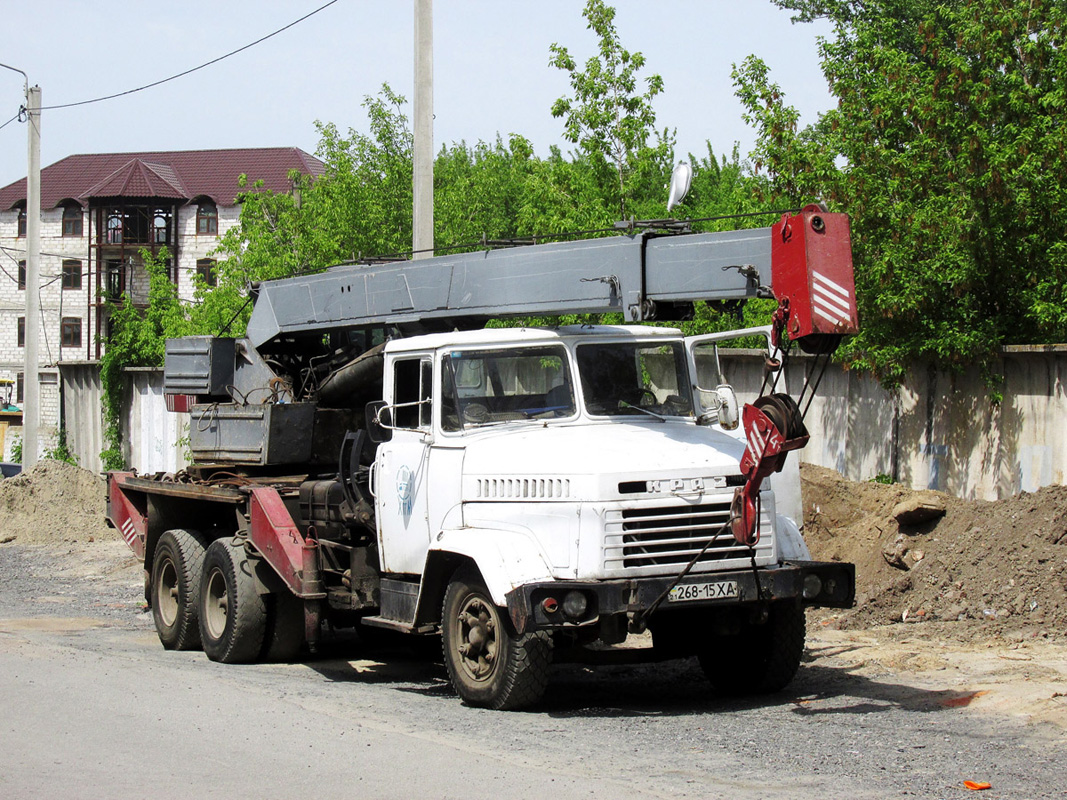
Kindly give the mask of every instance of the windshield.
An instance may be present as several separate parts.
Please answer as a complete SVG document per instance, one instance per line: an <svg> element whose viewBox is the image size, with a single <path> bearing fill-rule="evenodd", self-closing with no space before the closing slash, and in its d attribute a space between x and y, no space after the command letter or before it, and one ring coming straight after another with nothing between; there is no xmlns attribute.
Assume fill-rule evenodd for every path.
<svg viewBox="0 0 1067 800"><path fill-rule="evenodd" d="M692 405L683 343L675 341L667 343L639 342L592 343L578 345L576 352L584 400L588 412L593 416L622 415L643 415L647 412L665 416L692 416Z"/></svg>
<svg viewBox="0 0 1067 800"><path fill-rule="evenodd" d="M564 347L552 345L501 349L453 351L442 358L442 428L447 431L457 431L466 427L517 420L544 419L572 416L576 410L568 361Z"/></svg>

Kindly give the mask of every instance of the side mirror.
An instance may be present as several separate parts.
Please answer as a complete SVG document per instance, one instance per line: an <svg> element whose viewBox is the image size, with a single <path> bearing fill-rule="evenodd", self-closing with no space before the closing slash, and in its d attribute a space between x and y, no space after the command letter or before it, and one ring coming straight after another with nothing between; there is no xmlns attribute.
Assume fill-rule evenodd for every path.
<svg viewBox="0 0 1067 800"><path fill-rule="evenodd" d="M366 405L365 412L366 431L371 442L379 444L390 440L392 427L391 410L384 401L372 401Z"/></svg>
<svg viewBox="0 0 1067 800"><path fill-rule="evenodd" d="M738 427L740 416L737 398L731 386L724 384L719 386L715 390L699 389L702 394L710 395L709 400L710 411L698 417L697 424L702 425L718 424L725 430L734 430Z"/></svg>
<svg viewBox="0 0 1067 800"><path fill-rule="evenodd" d="M720 426L725 430L734 430L738 427L740 418L737 398L731 386L727 385L720 385L716 390L716 394L719 398L720 404L718 411L718 418Z"/></svg>

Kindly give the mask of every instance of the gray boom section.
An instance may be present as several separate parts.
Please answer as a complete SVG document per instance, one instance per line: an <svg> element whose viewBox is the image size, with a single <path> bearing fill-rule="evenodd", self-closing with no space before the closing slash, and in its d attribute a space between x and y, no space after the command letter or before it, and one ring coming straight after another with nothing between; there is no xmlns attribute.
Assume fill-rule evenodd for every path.
<svg viewBox="0 0 1067 800"><path fill-rule="evenodd" d="M765 285L770 285L770 229L644 238L638 235L524 246L379 265L350 265L334 267L322 273L261 283L246 334L256 348L282 335L314 332L333 328L401 324L422 321L538 315L622 312L628 322L637 322L650 317L651 301L741 298L755 296L756 284L728 266L755 264Z"/></svg>
<svg viewBox="0 0 1067 800"><path fill-rule="evenodd" d="M645 261L645 297L653 302L742 299L753 297L758 286L741 275L737 267L754 265L759 273L759 285L771 287L771 228L760 228L736 231L658 237L647 241Z"/></svg>

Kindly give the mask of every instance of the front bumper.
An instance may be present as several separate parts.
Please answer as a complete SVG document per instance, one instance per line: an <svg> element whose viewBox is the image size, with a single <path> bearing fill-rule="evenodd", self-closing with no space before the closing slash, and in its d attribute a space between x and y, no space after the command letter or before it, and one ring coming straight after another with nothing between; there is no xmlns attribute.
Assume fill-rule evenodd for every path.
<svg viewBox="0 0 1067 800"><path fill-rule="evenodd" d="M643 612L675 581L673 576L598 581L557 581L528 584L518 587L507 594L508 612L518 632L594 626L602 617ZM660 608L710 609L797 599L805 606L847 608L853 606L855 594L855 566L849 563L790 561L779 565L749 569L687 575L678 585L736 582L737 591L729 596L706 600L700 599L668 604L665 600ZM579 616L568 618L562 611L563 598L570 592L579 592L586 598L586 611ZM819 578L820 590L815 596L804 597L804 586L809 575ZM553 613L546 611L546 599L555 599L560 608Z"/></svg>

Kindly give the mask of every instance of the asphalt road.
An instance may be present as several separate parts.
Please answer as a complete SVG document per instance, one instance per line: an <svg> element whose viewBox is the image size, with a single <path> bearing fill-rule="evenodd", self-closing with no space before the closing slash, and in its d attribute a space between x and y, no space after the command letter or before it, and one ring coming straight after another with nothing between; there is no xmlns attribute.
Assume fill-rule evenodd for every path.
<svg viewBox="0 0 1067 800"><path fill-rule="evenodd" d="M0 554L0 798L272 797L447 798L806 798L975 797L962 780L988 780L994 787L978 798L1062 798L1067 787L1066 743L1052 731L942 703L948 694L851 674L835 667L830 654L814 653L788 691L770 698L740 701L716 696L707 686L694 662L602 668L555 666L546 701L535 711L506 713L467 708L451 693L441 664L396 647L370 648L353 637L339 638L307 664L232 666L213 664L201 653L165 652L140 604L137 571L55 578L53 555L6 545Z"/></svg>

